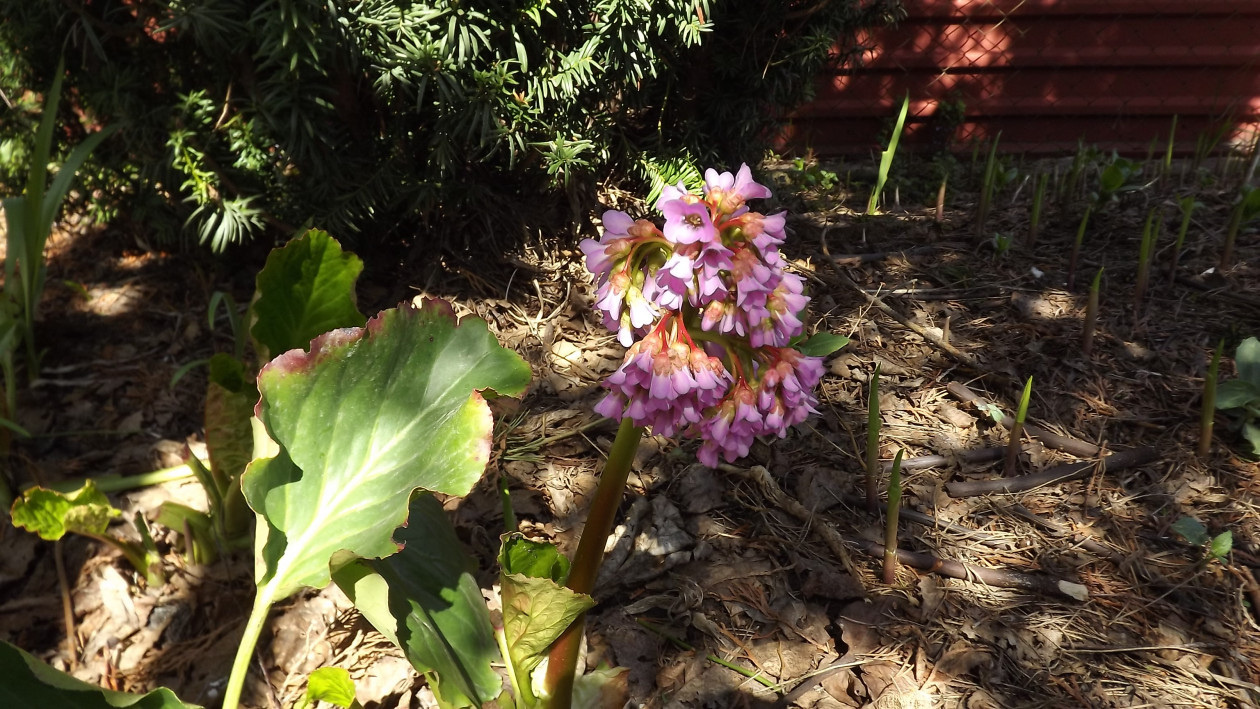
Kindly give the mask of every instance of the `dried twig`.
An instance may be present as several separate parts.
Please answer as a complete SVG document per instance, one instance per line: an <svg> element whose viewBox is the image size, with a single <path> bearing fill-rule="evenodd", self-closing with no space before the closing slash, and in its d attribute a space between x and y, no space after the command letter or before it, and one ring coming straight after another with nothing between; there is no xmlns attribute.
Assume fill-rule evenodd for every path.
<svg viewBox="0 0 1260 709"><path fill-rule="evenodd" d="M1095 457L1099 455L1101 450L1098 446L1079 439L1060 435L1034 424L1026 422L1024 426L1024 432L1050 448L1063 451L1079 457ZM949 382L946 387L948 391L960 400L977 406L992 405L987 400L974 392L961 382Z"/></svg>
<svg viewBox="0 0 1260 709"><path fill-rule="evenodd" d="M980 448L982 449L964 450L948 456L944 455L931 455L919 456L907 459L902 462L902 470L921 470L959 462L970 464L988 463L1001 459L1004 454L1004 449L998 448ZM884 461L882 467L884 472L890 472L892 461Z"/></svg>
<svg viewBox="0 0 1260 709"><path fill-rule="evenodd" d="M1083 601L1087 596L1086 589L1079 584L1043 575L1027 574L1009 570L974 567L952 560L941 559L929 554L898 550L897 557L899 562L910 567L944 576L978 582L997 587L1019 589L1056 596L1064 596ZM775 504L800 520L809 523L811 531L820 536L826 545L838 556L855 579L859 579L848 553L847 547L853 547L872 557L883 559L884 545L864 540L844 537L828 523L819 519L796 500L781 490L764 466L754 466L748 469L722 464L719 469L737 474L757 484L763 494Z"/></svg>
<svg viewBox="0 0 1260 709"><path fill-rule="evenodd" d="M946 483L945 489L950 496L956 498L996 493L1009 493L1022 492L1054 483L1086 477L1097 467L1103 472L1139 466L1156 460L1159 456L1154 448L1146 446L1114 453L1098 460L1057 465L1040 472L1016 477L969 482Z"/></svg>
<svg viewBox="0 0 1260 709"><path fill-rule="evenodd" d="M977 371L987 371L971 354L962 351L910 320L887 304L877 296L870 294L853 282L849 276L840 269L835 259L831 257L826 239L827 232L830 227L826 226L820 235L821 247L827 261L832 267L840 282L858 293L870 304L891 317L961 363Z"/></svg>

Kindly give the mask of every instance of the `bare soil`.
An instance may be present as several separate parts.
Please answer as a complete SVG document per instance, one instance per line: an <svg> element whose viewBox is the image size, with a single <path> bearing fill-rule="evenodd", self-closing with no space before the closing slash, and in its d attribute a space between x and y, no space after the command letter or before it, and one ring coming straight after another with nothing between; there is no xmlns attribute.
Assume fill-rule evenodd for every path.
<svg viewBox="0 0 1260 709"><path fill-rule="evenodd" d="M1150 185L1099 211L1085 240L1075 289L1065 288L1068 256L1085 197L1049 204L1036 244L1026 242L1031 186L1000 192L980 239L974 235L975 180L952 187L940 222L930 205L904 203L877 217L862 216L867 187L803 188L804 172L772 164L782 205L791 209L789 257L810 282L814 328L850 336L853 342L831 358L820 389L821 413L785 438L757 444L748 459L713 471L694 462L694 442L648 438L638 456L591 617L587 661L626 666L635 707L1242 707L1260 704L1260 512L1260 472L1220 417L1210 455L1198 457L1200 397L1211 349L1226 339L1221 378L1234 377L1233 345L1260 330L1260 238L1244 232L1230 267L1215 269L1235 182L1192 170ZM19 420L36 438L18 443L10 466L19 484L138 473L177 464L199 444L205 378L199 369L170 384L181 365L232 347L224 318L210 331L205 310L215 289L247 303L257 262L229 263L131 247L129 236L84 224L67 224L53 242L39 343L47 349L42 378L22 393ZM571 238L530 244L492 264L484 256L447 254L411 271L392 262L370 263L359 296L366 313L419 293L452 299L461 313L477 315L534 367L534 385L520 405L501 413L495 458L482 485L467 498L446 503L465 542L482 559L487 590L502 519L492 476L506 474L524 531L571 549L615 427L590 411L623 351L590 310L592 288ZM251 601L252 562L242 555L203 568L184 561L175 533L155 527L170 580L151 588L113 551L80 537L49 545L6 522L0 559L0 636L87 681L132 692L167 685L187 701L216 706ZM291 707L309 671L326 664L350 668L366 707L431 707L432 697L397 651L370 628L336 589L305 593L276 611L246 695L251 707ZM868 383L877 365L881 372L881 460L940 455L934 465L906 470L899 548L908 553L890 585L881 579L883 516L864 507L862 474ZM957 484L1001 478L1008 429L991 418L992 405L1011 415L1027 376L1034 390L1016 472L1022 476L1081 461L1077 475L1015 492L963 495ZM205 505L197 483L185 480L114 495L127 520L170 499ZM1152 207L1163 207L1165 223L1144 303L1134 305L1133 288L1143 221ZM1234 538L1230 555L1214 561L1169 529L1185 515ZM1167 269L1178 222L1175 199L1188 192L1200 199L1175 281ZM1087 287L1103 265L1102 305L1091 356L1080 354ZM1127 452L1137 464L1094 464L1101 456ZM1013 240L1003 254L992 243L995 232ZM706 658L723 658L757 680ZM841 178L855 165L828 165ZM115 532L136 535L129 520Z"/></svg>

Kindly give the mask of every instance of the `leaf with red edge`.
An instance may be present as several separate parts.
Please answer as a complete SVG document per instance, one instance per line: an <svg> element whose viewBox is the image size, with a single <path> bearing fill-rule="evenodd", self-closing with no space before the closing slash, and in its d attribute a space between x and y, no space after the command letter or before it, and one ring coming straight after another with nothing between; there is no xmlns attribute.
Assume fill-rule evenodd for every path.
<svg viewBox="0 0 1260 709"><path fill-rule="evenodd" d="M281 450L279 457L255 460L243 476L242 487L249 504L261 517L256 545L259 552L259 603L272 603L305 586L322 587L330 581L329 560L342 549L362 558L381 558L398 551L390 536L406 521L409 494L416 488L456 495L465 495L482 474L491 452L492 416L480 392L490 390L503 395L520 395L530 379L529 367L517 354L500 346L481 319L458 319L448 303L430 300L418 308L407 303L376 315L365 327L334 330L312 340L310 352L291 350L273 360L259 373L257 415Z"/></svg>

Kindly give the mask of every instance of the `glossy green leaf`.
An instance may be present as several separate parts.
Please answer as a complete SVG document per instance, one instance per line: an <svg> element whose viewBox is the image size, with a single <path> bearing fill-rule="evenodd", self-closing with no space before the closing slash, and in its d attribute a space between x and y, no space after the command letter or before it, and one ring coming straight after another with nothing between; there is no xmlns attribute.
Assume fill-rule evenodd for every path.
<svg viewBox="0 0 1260 709"><path fill-rule="evenodd" d="M1256 422L1245 422L1242 426L1241 432L1243 437L1251 446L1251 456L1260 456L1260 423Z"/></svg>
<svg viewBox="0 0 1260 709"><path fill-rule="evenodd" d="M381 313L361 328L335 330L312 340L310 353L290 349L260 371L258 417L281 450L280 457L252 461L241 482L247 501L262 518L258 529L260 602L278 600L305 586L324 587L330 579L329 559L343 549L363 558L385 557L398 551L390 536L405 522L410 492L417 488L464 496L483 472L490 453L492 420L481 391L488 389L507 395L521 394L529 380L529 368L515 353L500 346L483 322L475 318L457 319L449 303L428 300L420 309L408 304Z"/></svg>
<svg viewBox="0 0 1260 709"><path fill-rule="evenodd" d="M51 667L13 645L0 641L0 703L1 707L44 707L60 709L201 709L196 705L181 702L170 689L160 688L144 695L136 695L110 691L84 682Z"/></svg>
<svg viewBox="0 0 1260 709"><path fill-rule="evenodd" d="M1171 529L1186 540L1190 544L1196 546L1201 546L1207 544L1210 539L1208 535L1206 527L1198 520L1192 517L1187 516L1179 519L1172 525Z"/></svg>
<svg viewBox="0 0 1260 709"><path fill-rule="evenodd" d="M567 580L570 562L553 544L526 539L521 533L511 533L504 535L499 559L502 572L506 574L519 574L534 578L544 578L562 584Z"/></svg>
<svg viewBox="0 0 1260 709"><path fill-rule="evenodd" d="M1226 530L1212 539L1209 549L1210 555L1218 559L1228 556L1232 549L1232 531Z"/></svg>
<svg viewBox="0 0 1260 709"><path fill-rule="evenodd" d="M52 541L60 539L67 531L95 536L103 536L111 520L122 515L89 480L80 490L67 494L42 488L32 488L25 491L13 504L12 517L14 524L38 535L45 540Z"/></svg>
<svg viewBox="0 0 1260 709"><path fill-rule="evenodd" d="M313 703L319 701L327 702L344 709L349 709L356 705L356 694L355 687L348 671L342 668L334 667L325 667L316 670L309 675L306 696L306 701Z"/></svg>
<svg viewBox="0 0 1260 709"><path fill-rule="evenodd" d="M1253 403L1260 403L1260 385L1238 378L1219 383L1216 390L1216 409L1223 410L1241 408Z"/></svg>
<svg viewBox="0 0 1260 709"><path fill-rule="evenodd" d="M825 357L845 347L850 341L848 337L827 332L819 332L796 346L799 351L807 356Z"/></svg>
<svg viewBox="0 0 1260 709"><path fill-rule="evenodd" d="M568 563L553 545L526 540L518 534L505 535L500 555L504 642L510 659L510 666L516 677L516 685L524 691L531 686L531 674L542 660L550 646L569 625L595 603L590 596L574 592L560 585L555 579L567 576Z"/></svg>
<svg viewBox="0 0 1260 709"><path fill-rule="evenodd" d="M476 566L464 550L440 504L430 494L416 494L411 501L407 526L396 530L394 540L404 545L399 553L380 560L368 561L355 559L343 564L334 563L333 578L369 621L387 637L399 645L418 672L429 673L434 691L452 707L480 707L502 693L502 680L491 665L500 659L489 612L473 574Z"/></svg>
<svg viewBox="0 0 1260 709"><path fill-rule="evenodd" d="M629 670L621 667L600 666L594 670L575 678L572 701L572 709L620 709L626 705L628 696L628 680Z"/></svg>
<svg viewBox="0 0 1260 709"><path fill-rule="evenodd" d="M1260 341L1255 337L1249 337L1242 341L1237 348L1235 354L1235 362L1239 379L1254 384L1260 391ZM1255 192L1260 195L1260 188Z"/></svg>
<svg viewBox="0 0 1260 709"><path fill-rule="evenodd" d="M343 251L337 241L323 231L312 230L271 253L256 280L256 298L251 307L251 335L260 358L265 360L293 349L306 349L315 337L334 329L361 326L366 318L358 311L353 287L363 267L362 261L354 254Z"/></svg>

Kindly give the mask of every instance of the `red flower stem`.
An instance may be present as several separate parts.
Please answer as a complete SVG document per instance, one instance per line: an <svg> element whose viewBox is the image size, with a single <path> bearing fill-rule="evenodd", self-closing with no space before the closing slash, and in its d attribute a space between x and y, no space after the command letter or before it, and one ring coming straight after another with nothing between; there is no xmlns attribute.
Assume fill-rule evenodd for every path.
<svg viewBox="0 0 1260 709"><path fill-rule="evenodd" d="M593 589L608 536L612 531L633 459L644 431L642 427L635 427L628 416L622 420L597 486L585 526L582 531L566 585L569 589L579 593L589 594ZM575 670L584 630L584 615L578 617L551 647L545 681L549 697L546 703L547 709L569 709L571 705Z"/></svg>

